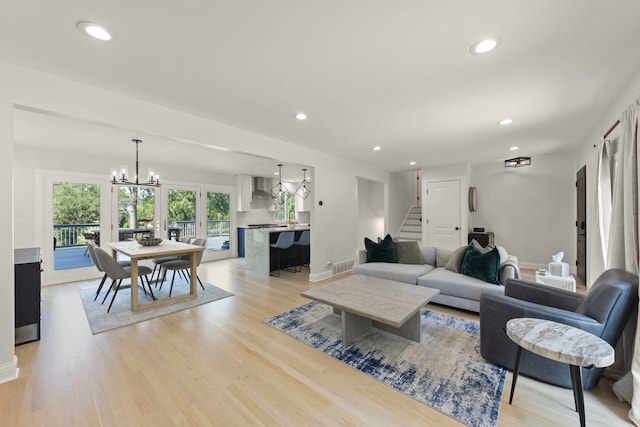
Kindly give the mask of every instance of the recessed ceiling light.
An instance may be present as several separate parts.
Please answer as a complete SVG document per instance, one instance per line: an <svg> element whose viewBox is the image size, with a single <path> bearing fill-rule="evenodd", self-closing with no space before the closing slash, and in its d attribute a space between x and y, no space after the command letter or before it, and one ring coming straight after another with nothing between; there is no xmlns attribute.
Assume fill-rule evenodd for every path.
<svg viewBox="0 0 640 427"><path fill-rule="evenodd" d="M513 146L509 148L509 150L514 151L519 150L520 147L516 146Z"/></svg>
<svg viewBox="0 0 640 427"><path fill-rule="evenodd" d="M505 118L505 119L499 121L498 124L501 125L508 125L513 123L513 120L509 118Z"/></svg>
<svg viewBox="0 0 640 427"><path fill-rule="evenodd" d="M414 166L412 165L416 165L416 162L415 161L411 161L410 163L409 161L409 165Z"/></svg>
<svg viewBox="0 0 640 427"><path fill-rule="evenodd" d="M477 41L472 45L470 49L470 53L475 54L482 54L487 53L493 50L498 45L498 41L496 39L488 38Z"/></svg>
<svg viewBox="0 0 640 427"><path fill-rule="evenodd" d="M299 112L295 114L294 117L295 118L298 120L302 121L307 119L307 115L306 114L302 112Z"/></svg>
<svg viewBox="0 0 640 427"><path fill-rule="evenodd" d="M279 175L279 172L275 171L277 172L274 172L274 175Z"/></svg>
<svg viewBox="0 0 640 427"><path fill-rule="evenodd" d="M78 30L85 34L102 41L108 41L113 39L114 35L112 31L105 27L100 25L85 21L76 22L76 26Z"/></svg>
<svg viewBox="0 0 640 427"><path fill-rule="evenodd" d="M375 151L380 151L381 149L381 147L379 146L376 146L372 147L372 150Z"/></svg>

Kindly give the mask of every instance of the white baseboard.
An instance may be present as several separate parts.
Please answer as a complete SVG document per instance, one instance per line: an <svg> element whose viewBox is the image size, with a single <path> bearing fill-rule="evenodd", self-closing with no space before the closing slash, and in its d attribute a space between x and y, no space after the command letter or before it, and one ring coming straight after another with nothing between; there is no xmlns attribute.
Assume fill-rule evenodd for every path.
<svg viewBox="0 0 640 427"><path fill-rule="evenodd" d="M317 282L333 277L332 270L325 270L325 271L318 273L314 273L309 275L309 281L312 282Z"/></svg>
<svg viewBox="0 0 640 427"><path fill-rule="evenodd" d="M0 384L14 380L19 377L18 358L14 354L12 363L11 362L0 365Z"/></svg>

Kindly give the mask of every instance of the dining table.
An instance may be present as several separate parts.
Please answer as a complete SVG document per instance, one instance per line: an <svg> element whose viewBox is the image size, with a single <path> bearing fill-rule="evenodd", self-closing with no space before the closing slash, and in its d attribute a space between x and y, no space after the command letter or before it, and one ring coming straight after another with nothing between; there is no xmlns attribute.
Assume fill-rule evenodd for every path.
<svg viewBox="0 0 640 427"><path fill-rule="evenodd" d="M197 297L197 254L205 249L204 247L170 240L163 240L160 244L153 246L144 246L136 241L126 241L105 243L112 249L113 257L117 259L119 253L129 257L131 261L131 311L137 311L162 306L179 302L188 299ZM190 263L190 286L189 293L187 294L156 300L150 303L140 304L138 300L138 268L140 261L150 259L172 256L180 256L183 255L189 255Z"/></svg>

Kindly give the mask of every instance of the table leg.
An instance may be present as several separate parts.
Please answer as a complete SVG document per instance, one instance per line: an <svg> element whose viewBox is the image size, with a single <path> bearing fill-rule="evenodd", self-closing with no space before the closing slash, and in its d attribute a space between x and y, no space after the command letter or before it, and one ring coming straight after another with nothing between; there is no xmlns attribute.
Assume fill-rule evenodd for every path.
<svg viewBox="0 0 640 427"><path fill-rule="evenodd" d="M511 389L509 401L509 404L511 404L515 390L515 388L519 372L519 368L521 357L522 351L522 347L518 346L516 355L515 364L513 372Z"/></svg>
<svg viewBox="0 0 640 427"><path fill-rule="evenodd" d="M195 252L191 252L190 257L190 295L197 295L197 257L196 259L197 253Z"/></svg>
<svg viewBox="0 0 640 427"><path fill-rule="evenodd" d="M580 426L583 427L586 425L585 416L584 401L582 381L582 372L580 366L570 365L572 384L574 396L574 402L580 418Z"/></svg>
<svg viewBox="0 0 640 427"><path fill-rule="evenodd" d="M130 271L131 275L131 289L130 287L131 295L131 310L135 312L139 310L138 301L138 261L136 258L132 258L131 261Z"/></svg>
<svg viewBox="0 0 640 427"><path fill-rule="evenodd" d="M343 346L346 346L371 329L373 320L342 310L342 326Z"/></svg>

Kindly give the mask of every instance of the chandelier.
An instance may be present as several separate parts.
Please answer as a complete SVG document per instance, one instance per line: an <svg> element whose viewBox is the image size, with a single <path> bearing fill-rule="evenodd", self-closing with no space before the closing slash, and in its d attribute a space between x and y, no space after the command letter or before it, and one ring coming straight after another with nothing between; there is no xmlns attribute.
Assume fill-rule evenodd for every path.
<svg viewBox="0 0 640 427"><path fill-rule="evenodd" d="M306 173L307 169L303 167L302 172L303 170L303 180L296 189L295 194L300 197L304 200L308 197L311 191L310 191L309 187L310 183L306 178Z"/></svg>
<svg viewBox="0 0 640 427"><path fill-rule="evenodd" d="M271 190L271 195L278 205L282 205L285 204L289 193L285 186L283 186L282 181L282 168L283 164L278 164L279 170L279 182Z"/></svg>
<svg viewBox="0 0 640 427"><path fill-rule="evenodd" d="M111 183L115 185L138 186L147 186L160 187L160 176L150 168L148 172L147 182L139 182L139 169L138 150L138 146L142 141L138 139L132 139L136 146L135 174L133 180L129 180L129 175L126 166L122 166L118 169L111 169Z"/></svg>

